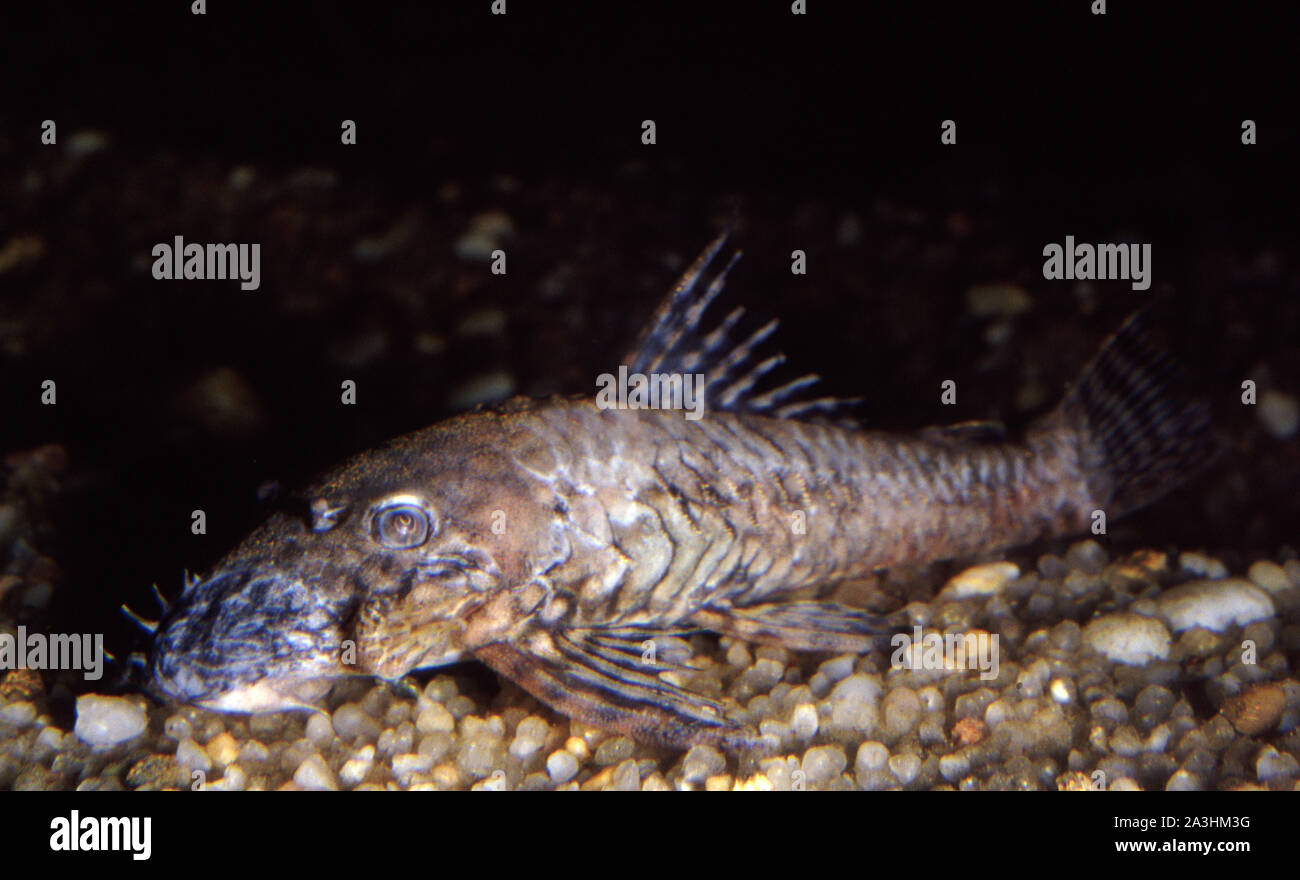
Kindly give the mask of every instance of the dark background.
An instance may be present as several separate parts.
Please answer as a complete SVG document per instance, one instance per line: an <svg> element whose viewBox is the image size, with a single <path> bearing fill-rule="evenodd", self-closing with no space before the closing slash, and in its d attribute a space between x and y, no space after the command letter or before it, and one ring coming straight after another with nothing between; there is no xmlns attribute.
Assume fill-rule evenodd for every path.
<svg viewBox="0 0 1300 880"><path fill-rule="evenodd" d="M116 628L119 602L141 605L150 582L176 592L182 569L204 571L262 515L254 490L267 479L294 487L350 453L452 413L454 392L485 371L506 370L519 393L583 392L617 360L676 273L734 214L741 261L728 292L759 317L781 316L780 345L797 368L820 371L830 392L865 398L858 415L871 427L904 429L969 418L1000 418L1019 428L1049 407L1108 332L1146 297L1122 283L1097 283L1093 302L1040 275L1046 242L1150 241L1157 289L1172 295L1168 335L1217 413L1229 460L1176 496L1116 526L1107 540L1124 547L1206 547L1234 565L1295 545L1300 493L1297 439L1273 439L1235 399L1243 377L1297 395L1298 351L1295 11L1280 4L1197 9L1175 3L1112 4L1106 17L1091 16L1088 2L1017 4L837 4L811 0L809 16L791 17L788 4L512 3L502 19L482 0L453 4L209 3L206 17L191 16L187 4L49 4L6 14L0 134L0 240L38 234L44 255L0 275L0 452L60 441L71 459L50 553L64 570L54 609L64 630ZM261 241L263 288L248 294L232 282L157 283L131 261L177 233L192 241ZM481 211L504 211L515 225L504 279L454 255L454 243ZM1017 282L1034 300L1002 345L985 343L986 321L968 312L965 290L989 282ZM254 397L257 418L203 419L191 403L202 377L221 367ZM400 229L399 243L377 263L354 258L356 241ZM501 333L467 337L455 328L485 308L506 315ZM83 158L66 151L71 134L103 131L111 146ZM934 390L945 377L959 380L958 412L940 411ZM809 251L809 276L788 274L791 249ZM1017 392L1032 381L1046 390L1042 403L1021 406ZM338 405L341 379L359 382L358 406ZM39 383L58 380L59 406L39 406ZM39 145L40 121L58 122L60 146ZM939 122L958 121L958 147L939 145ZM357 120L359 145L339 145L339 122ZM1260 145L1240 145L1243 118L1258 122ZM208 535L190 535L192 509L208 511ZM640 145L640 121L658 122L658 145ZM233 192L231 169L253 169L250 187ZM432 355L415 343L434 333L446 346Z"/></svg>

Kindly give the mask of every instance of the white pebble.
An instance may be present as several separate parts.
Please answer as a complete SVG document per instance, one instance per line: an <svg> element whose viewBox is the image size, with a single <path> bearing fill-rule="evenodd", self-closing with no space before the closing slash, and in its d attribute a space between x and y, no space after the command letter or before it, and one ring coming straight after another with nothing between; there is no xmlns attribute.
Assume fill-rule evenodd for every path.
<svg viewBox="0 0 1300 880"><path fill-rule="evenodd" d="M825 785L844 771L847 765L847 757L843 747L839 745L824 745L809 749L804 755L801 767L805 775L806 784L812 786Z"/></svg>
<svg viewBox="0 0 1300 880"><path fill-rule="evenodd" d="M869 741L861 744L857 752L855 763L855 770L860 773L867 773L879 771L885 767L890 757L887 747L882 743L874 741Z"/></svg>
<svg viewBox="0 0 1300 880"><path fill-rule="evenodd" d="M515 737L510 746L509 751L511 755L522 760L528 758L543 746L549 733L549 726L545 720L537 716L528 716L521 721L516 729Z"/></svg>
<svg viewBox="0 0 1300 880"><path fill-rule="evenodd" d="M0 707L0 722L22 729L28 726L35 720L37 713L35 705L29 701L20 701Z"/></svg>
<svg viewBox="0 0 1300 880"><path fill-rule="evenodd" d="M1277 780L1284 780L1289 781L1300 773L1300 766L1294 756L1284 752L1279 752L1273 745L1265 745L1260 751L1256 760L1256 770L1258 781L1265 782Z"/></svg>
<svg viewBox="0 0 1300 880"><path fill-rule="evenodd" d="M960 600L988 596L998 594L1011 582L1017 579L1020 573L1018 566L1010 562L994 562L968 568L951 578L946 584L938 596L938 600Z"/></svg>
<svg viewBox="0 0 1300 880"><path fill-rule="evenodd" d="M144 733L147 728L147 716L145 710L133 701L119 697L105 697L91 694L78 697L76 704L76 721L74 731L81 740L93 746L109 746L128 741Z"/></svg>
<svg viewBox="0 0 1300 880"><path fill-rule="evenodd" d="M305 726L305 736L318 746L323 747L330 745L334 739L335 733L329 716L323 713L314 712L308 719Z"/></svg>
<svg viewBox="0 0 1300 880"><path fill-rule="evenodd" d="M1197 627L1218 632L1225 631L1231 624L1242 625L1253 621L1272 618L1277 612L1269 595L1254 584L1242 577L1211 581L1195 581L1165 591L1157 600L1161 614L1167 619L1175 632Z"/></svg>
<svg viewBox="0 0 1300 880"><path fill-rule="evenodd" d="M547 758L547 773L554 784L565 784L577 775L579 768L576 757L569 751L561 749L554 752Z"/></svg>
<svg viewBox="0 0 1300 880"><path fill-rule="evenodd" d="M425 734L440 732L451 733L455 730L455 719L449 710L441 704L436 702L429 702L421 708L416 720L416 728L420 733Z"/></svg>
<svg viewBox="0 0 1300 880"><path fill-rule="evenodd" d="M1142 665L1152 660L1163 660L1168 657L1171 646L1171 634L1159 619L1128 613L1114 613L1093 620L1084 627L1082 635L1084 644L1113 661L1128 665Z"/></svg>
<svg viewBox="0 0 1300 880"><path fill-rule="evenodd" d="M338 780L320 755L314 754L303 761L294 773L293 780L301 789L308 790L333 791L339 790Z"/></svg>
<svg viewBox="0 0 1300 880"><path fill-rule="evenodd" d="M836 684L828 699L831 709L831 725L844 729L867 733L877 722L879 710L878 703L881 692L880 682L876 678L863 674L854 674Z"/></svg>
<svg viewBox="0 0 1300 880"><path fill-rule="evenodd" d="M704 782L708 778L724 771L726 766L725 759L719 751L711 746L698 745L691 748L683 760L682 765L684 778L687 782L696 783Z"/></svg>
<svg viewBox="0 0 1300 880"><path fill-rule="evenodd" d="M819 719L816 707L808 703L803 703L795 707L791 717L790 728L793 734L800 739L810 739L818 733Z"/></svg>
<svg viewBox="0 0 1300 880"><path fill-rule="evenodd" d="M369 773L373 765L376 748L372 745L367 745L362 748L341 767L339 777L346 785L353 786L360 784Z"/></svg>
<svg viewBox="0 0 1300 880"><path fill-rule="evenodd" d="M910 784L919 774L922 766L921 758L913 754L905 753L891 756L888 761L889 769L902 785Z"/></svg>
<svg viewBox="0 0 1300 880"><path fill-rule="evenodd" d="M177 763L181 766L191 770L201 771L205 773L211 769L212 763L207 753L202 746L191 739L187 738L180 741L177 748L176 757Z"/></svg>
<svg viewBox="0 0 1300 880"><path fill-rule="evenodd" d="M399 784L405 787L410 781L411 775L428 772L433 768L433 761L430 756L417 753L407 753L393 756L392 761L392 771Z"/></svg>

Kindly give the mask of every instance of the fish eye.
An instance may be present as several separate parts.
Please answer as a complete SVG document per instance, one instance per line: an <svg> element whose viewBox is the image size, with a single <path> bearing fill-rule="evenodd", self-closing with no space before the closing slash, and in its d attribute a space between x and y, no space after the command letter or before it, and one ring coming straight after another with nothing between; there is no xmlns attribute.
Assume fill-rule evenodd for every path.
<svg viewBox="0 0 1300 880"><path fill-rule="evenodd" d="M375 511L371 520L371 532L374 540L386 547L393 549L410 549L422 545L429 537L434 530L429 513L424 507L412 500L396 500Z"/></svg>

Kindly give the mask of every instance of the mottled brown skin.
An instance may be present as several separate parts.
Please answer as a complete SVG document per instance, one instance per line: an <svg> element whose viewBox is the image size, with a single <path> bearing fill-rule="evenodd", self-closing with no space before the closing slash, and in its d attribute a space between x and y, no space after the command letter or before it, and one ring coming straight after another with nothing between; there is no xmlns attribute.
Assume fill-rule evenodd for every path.
<svg viewBox="0 0 1300 880"><path fill-rule="evenodd" d="M907 437L769 415L818 410L821 401L776 402L779 390L751 396L753 368L742 366L765 330L727 352L718 331L694 342L701 312L720 288L720 278L701 291L695 282L724 241L717 239L671 291L631 359L640 370L705 369L710 409L694 421L679 410L600 409L589 399L520 400L437 424L356 456L308 491L310 517L275 514L203 580L190 584L156 631L151 660L153 687L165 696L233 712L306 707L337 677L356 673L395 680L412 670L475 656L549 705L584 722L678 748L705 741L738 751L761 741L725 704L681 687L690 670L657 652L682 630L702 628L799 650L866 652L891 622L826 600L836 587L886 568L965 556L1082 530L1096 508L1114 516L1166 492L1211 457L1207 412L1175 392L1169 360L1148 342L1140 312L1113 336L1059 407L1016 442L978 442L969 430L935 428Z"/></svg>

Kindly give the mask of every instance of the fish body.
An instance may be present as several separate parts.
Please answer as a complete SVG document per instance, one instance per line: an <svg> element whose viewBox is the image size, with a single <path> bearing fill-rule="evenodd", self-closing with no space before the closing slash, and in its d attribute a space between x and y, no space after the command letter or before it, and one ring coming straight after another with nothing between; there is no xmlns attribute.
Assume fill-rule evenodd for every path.
<svg viewBox="0 0 1300 880"><path fill-rule="evenodd" d="M733 316L710 335L699 331L701 314L720 290L725 271L702 291L697 281L724 242L721 237L696 261L667 299L628 360L638 370L701 372L711 406L700 420L675 409L607 409L590 398L522 399L448 420L354 457L308 490L306 512L274 514L208 575L189 585L156 631L150 658L153 690L171 698L229 711L268 711L309 706L338 676L360 674L395 680L412 670L476 657L559 710L592 724L677 748L708 741L736 751L759 746L759 737L725 703L680 686L681 664L666 650L679 633L704 629L799 650L867 652L898 623L827 599L837 587L891 567L959 557L1083 530L1096 511L1118 515L1162 494L1210 457L1204 407L1177 394L1171 364L1147 342L1141 315L1120 328L1060 406L1013 443L959 427L902 435L864 430L822 418L835 402L803 399L807 379L761 394L753 390L772 362L749 365L766 328L736 347L727 339Z"/></svg>

